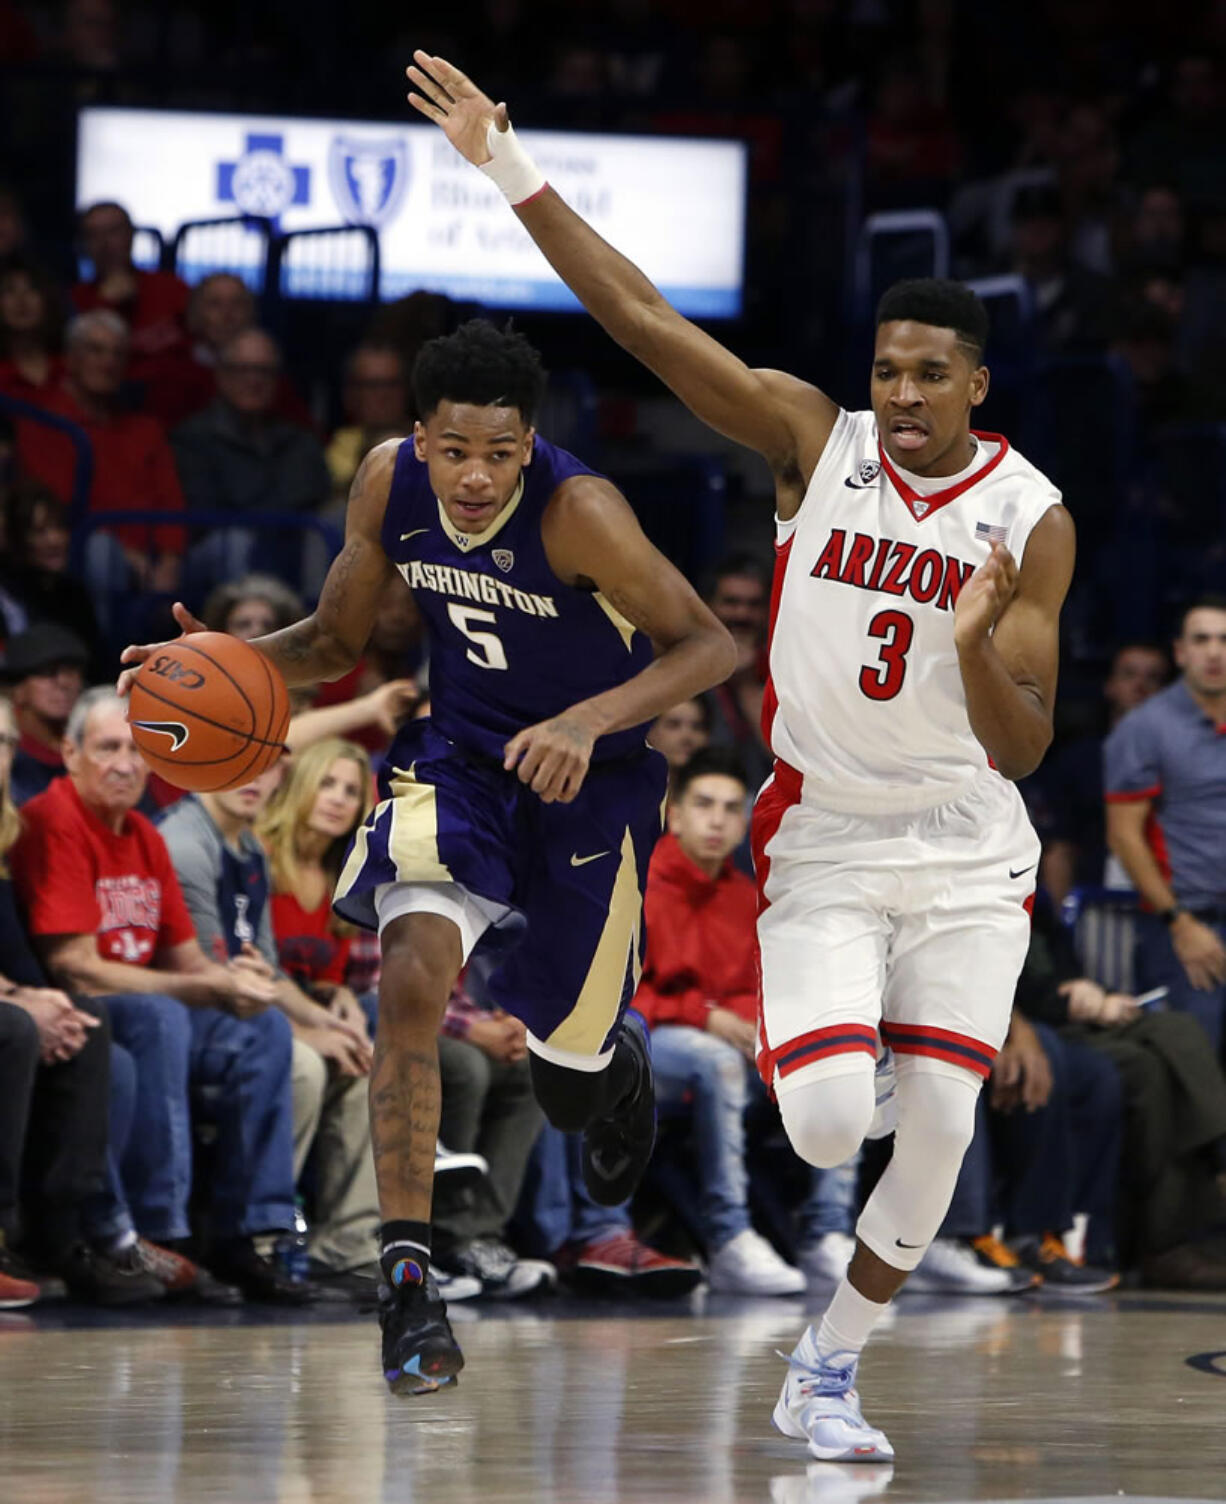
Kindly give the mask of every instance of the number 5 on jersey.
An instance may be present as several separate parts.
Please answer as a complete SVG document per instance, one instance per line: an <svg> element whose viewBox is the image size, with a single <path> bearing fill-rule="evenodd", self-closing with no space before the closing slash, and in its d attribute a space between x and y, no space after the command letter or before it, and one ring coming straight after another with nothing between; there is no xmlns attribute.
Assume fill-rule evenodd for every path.
<svg viewBox="0 0 1226 1504"><path fill-rule="evenodd" d="M894 698L900 691L905 678L907 667L906 655L912 643L914 624L910 616L898 610L884 610L877 613L870 622L867 630L870 637L882 641L877 663L863 666L860 671L859 686L863 694L872 700L883 701Z"/></svg>
<svg viewBox="0 0 1226 1504"><path fill-rule="evenodd" d="M448 607L448 615L453 624L473 646L467 649L466 656L469 661L486 669L507 670L508 664L501 640L494 633L475 629L473 623L496 624L497 618L494 612L452 603Z"/></svg>

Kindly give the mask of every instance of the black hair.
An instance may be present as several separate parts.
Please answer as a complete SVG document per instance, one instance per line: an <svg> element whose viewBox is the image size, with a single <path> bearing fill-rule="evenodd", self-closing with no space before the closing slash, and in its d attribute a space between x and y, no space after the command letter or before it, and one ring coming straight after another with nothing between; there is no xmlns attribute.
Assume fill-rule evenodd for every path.
<svg viewBox="0 0 1226 1504"><path fill-rule="evenodd" d="M989 332L989 318L982 300L962 283L950 279L923 278L900 281L886 290L877 307L876 326L893 321L910 321L953 330L975 366L981 364Z"/></svg>
<svg viewBox="0 0 1226 1504"><path fill-rule="evenodd" d="M692 782L701 777L715 775L729 777L739 782L748 790L749 784L748 775L741 759L731 748L717 746L700 748L674 773L672 781L672 797L680 800Z"/></svg>
<svg viewBox="0 0 1226 1504"><path fill-rule="evenodd" d="M1211 610L1226 613L1226 594L1207 592L1193 598L1181 607L1177 622L1176 638L1182 637L1186 629L1188 617L1197 610Z"/></svg>
<svg viewBox="0 0 1226 1504"><path fill-rule="evenodd" d="M414 362L412 380L418 415L425 422L443 399L480 406L516 407L526 425L532 424L545 392L546 373L539 355L525 337L509 327L500 330L487 320L475 319L462 324L454 333L427 341Z"/></svg>

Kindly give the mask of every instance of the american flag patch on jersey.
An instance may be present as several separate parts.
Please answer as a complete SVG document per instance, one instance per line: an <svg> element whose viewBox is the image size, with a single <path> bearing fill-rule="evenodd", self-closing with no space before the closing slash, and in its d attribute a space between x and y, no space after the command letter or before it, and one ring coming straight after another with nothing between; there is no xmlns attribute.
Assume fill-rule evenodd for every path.
<svg viewBox="0 0 1226 1504"><path fill-rule="evenodd" d="M976 537L989 542L996 542L1002 544L1006 542L1008 528L1003 525L995 525L980 521L976 523Z"/></svg>

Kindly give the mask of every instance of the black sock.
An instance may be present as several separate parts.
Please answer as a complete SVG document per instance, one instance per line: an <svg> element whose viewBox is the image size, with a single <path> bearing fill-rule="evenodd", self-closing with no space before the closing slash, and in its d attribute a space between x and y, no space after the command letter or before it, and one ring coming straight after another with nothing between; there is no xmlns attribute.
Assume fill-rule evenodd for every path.
<svg viewBox="0 0 1226 1504"><path fill-rule="evenodd" d="M409 1220L385 1221L381 1227L381 1247L380 1262L385 1278L393 1288L407 1284L423 1284L429 1267L431 1243L429 1223Z"/></svg>

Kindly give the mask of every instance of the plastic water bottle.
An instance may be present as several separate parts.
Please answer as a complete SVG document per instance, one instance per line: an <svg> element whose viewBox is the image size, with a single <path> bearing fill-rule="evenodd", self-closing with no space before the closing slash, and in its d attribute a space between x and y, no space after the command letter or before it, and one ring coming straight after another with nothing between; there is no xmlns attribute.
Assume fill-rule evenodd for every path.
<svg viewBox="0 0 1226 1504"><path fill-rule="evenodd" d="M295 1197L292 1230L283 1233L276 1243L277 1261L283 1273L291 1279L305 1280L309 1274L308 1225L305 1217L302 1197Z"/></svg>

